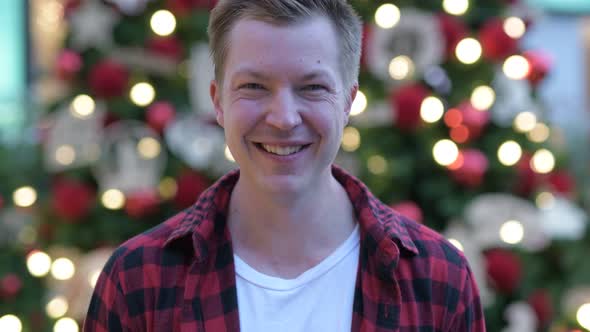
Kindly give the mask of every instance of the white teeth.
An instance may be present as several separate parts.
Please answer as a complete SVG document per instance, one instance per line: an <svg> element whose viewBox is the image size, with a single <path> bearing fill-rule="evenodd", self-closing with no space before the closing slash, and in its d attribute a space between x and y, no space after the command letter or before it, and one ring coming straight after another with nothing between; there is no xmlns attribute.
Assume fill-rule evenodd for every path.
<svg viewBox="0 0 590 332"><path fill-rule="evenodd" d="M261 144L264 149L268 152L279 155L289 155L295 153L299 151L304 147L302 146L290 146L286 147L270 145L265 144Z"/></svg>

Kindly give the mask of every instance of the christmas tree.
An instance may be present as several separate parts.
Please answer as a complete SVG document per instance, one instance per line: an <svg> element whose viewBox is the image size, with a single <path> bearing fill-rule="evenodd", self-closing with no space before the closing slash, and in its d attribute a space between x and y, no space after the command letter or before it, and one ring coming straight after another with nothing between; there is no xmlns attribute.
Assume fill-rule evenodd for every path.
<svg viewBox="0 0 590 332"><path fill-rule="evenodd" d="M480 285L489 331L570 331L581 328L590 329L590 264L584 264L590 241L586 214L578 206L582 194L568 168L567 157L559 131L546 122L548 112L536 98L537 89L552 67L543 52L520 49L519 41L533 22L536 14L518 1L472 0L419 1L407 0L391 1L351 1L365 22L359 96L354 102L351 123L345 130L338 163L361 178L379 198L402 213L441 232L465 252ZM0 259L0 331L74 331L82 321L97 274L114 247L130 237L152 227L191 204L212 181L236 166L225 146L222 128L216 125L208 90L213 73L206 36L208 13L217 1L197 0L71 0L54 4L69 28L50 74L61 88L47 102L31 136L37 144L2 150L0 157L8 162L0 166L3 249Z"/></svg>

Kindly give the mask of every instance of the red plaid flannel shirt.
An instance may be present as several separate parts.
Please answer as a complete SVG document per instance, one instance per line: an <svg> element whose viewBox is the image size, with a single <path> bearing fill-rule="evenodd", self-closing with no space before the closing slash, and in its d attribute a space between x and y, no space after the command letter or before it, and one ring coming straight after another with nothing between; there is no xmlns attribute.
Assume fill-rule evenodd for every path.
<svg viewBox="0 0 590 332"><path fill-rule="evenodd" d="M145 331L205 331L210 332L239 331L239 321L235 274L231 239L225 223L230 195L239 175L239 171L232 171L202 194L196 204L160 225L128 241L118 248L104 267L93 294L83 330L88 332ZM462 253L438 234L422 225L409 221L376 199L361 182L334 165L333 174L346 190L354 206L361 233L360 258L354 297L352 331L485 332L484 319L477 288L472 274Z"/></svg>

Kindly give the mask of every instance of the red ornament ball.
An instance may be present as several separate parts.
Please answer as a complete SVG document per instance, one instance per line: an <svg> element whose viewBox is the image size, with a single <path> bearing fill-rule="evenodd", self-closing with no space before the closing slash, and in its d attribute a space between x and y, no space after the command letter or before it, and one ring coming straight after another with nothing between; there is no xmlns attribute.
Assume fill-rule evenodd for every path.
<svg viewBox="0 0 590 332"><path fill-rule="evenodd" d="M4 206L4 200L2 196L0 194L0 211Z"/></svg>
<svg viewBox="0 0 590 332"><path fill-rule="evenodd" d="M151 39L147 42L147 47L149 51L155 54L163 56L169 58L173 60L178 61L183 57L183 48L182 44L180 40L174 36L167 37L155 37Z"/></svg>
<svg viewBox="0 0 590 332"><path fill-rule="evenodd" d="M66 49L61 52L57 58L56 63L56 75L61 79L67 81L74 79L75 77L80 71L82 67L82 59L80 55L76 52L71 50Z"/></svg>
<svg viewBox="0 0 590 332"><path fill-rule="evenodd" d="M4 299L11 299L15 297L21 291L23 284L21 278L13 273L11 273L4 276L0 281L0 297Z"/></svg>
<svg viewBox="0 0 590 332"><path fill-rule="evenodd" d="M183 209L188 207L195 203L199 196L209 185L209 181L204 177L196 172L192 171L185 171L177 178L177 191L173 201L176 207L180 209Z"/></svg>
<svg viewBox="0 0 590 332"><path fill-rule="evenodd" d="M211 10L216 4L218 0L167 0L167 8L175 14L181 16L185 15L190 14L191 11L199 9L204 10Z"/></svg>
<svg viewBox="0 0 590 332"><path fill-rule="evenodd" d="M527 51L522 54L527 60L529 64L529 70L526 77L533 86L535 86L542 82L547 75L550 71L552 67L552 61L549 55L540 51Z"/></svg>
<svg viewBox="0 0 590 332"><path fill-rule="evenodd" d="M102 98L109 98L118 97L124 94L128 86L129 78L129 74L126 68L117 62L110 60L105 60L95 65L91 70L89 74L89 84L91 92L96 96Z"/></svg>
<svg viewBox="0 0 590 332"><path fill-rule="evenodd" d="M139 191L128 195L126 200L125 207L125 211L130 217L138 219L152 214L156 212L161 201L159 196L156 191L148 190L143 191Z"/></svg>
<svg viewBox="0 0 590 332"><path fill-rule="evenodd" d="M83 0L67 0L64 5L63 8L64 17L67 18L69 18L72 12L75 12L81 4L81 1Z"/></svg>
<svg viewBox="0 0 590 332"><path fill-rule="evenodd" d="M462 21L455 17L450 15L444 14L439 14L438 19L440 30L444 36L446 52L448 58L454 57L455 50L458 43L463 39L468 36L468 30Z"/></svg>
<svg viewBox="0 0 590 332"><path fill-rule="evenodd" d="M52 186L52 192L51 205L55 214L67 221L73 222L78 221L84 217L87 216L94 202L95 196L94 190L88 185L77 180L65 179L57 179Z"/></svg>
<svg viewBox="0 0 590 332"><path fill-rule="evenodd" d="M516 165L517 175L518 179L515 184L515 192L521 195L526 196L530 195L544 180L544 176L535 172L531 166L531 162L532 156L530 152L523 152L522 156Z"/></svg>
<svg viewBox="0 0 590 332"><path fill-rule="evenodd" d="M399 88L394 91L391 96L391 103L393 107L395 125L399 128L406 131L412 131L418 128L422 124L422 120L420 114L421 105L424 100L430 93L427 88L420 84L410 84Z"/></svg>
<svg viewBox="0 0 590 332"><path fill-rule="evenodd" d="M421 209L415 202L407 200L408 201L401 201L397 203L391 205L392 210L393 209L402 215L410 219L419 223L423 223L423 213Z"/></svg>
<svg viewBox="0 0 590 332"><path fill-rule="evenodd" d="M549 175L548 181L553 191L557 193L562 194L569 197L573 197L576 191L576 181L572 175L568 172L564 170L559 170L551 173Z"/></svg>
<svg viewBox="0 0 590 332"><path fill-rule="evenodd" d="M508 250L502 249L492 249L484 253L487 273L488 278L493 287L499 292L503 294L511 294L518 288L522 279L522 264L518 256Z"/></svg>
<svg viewBox="0 0 590 332"><path fill-rule="evenodd" d="M488 159L486 155L477 149L467 149L460 152L460 157L456 166L451 168L451 176L456 182L467 187L476 188L482 184L484 177L489 165Z"/></svg>
<svg viewBox="0 0 590 332"><path fill-rule="evenodd" d="M168 125L174 120L176 113L175 107L171 103L164 101L159 101L149 106L146 113L146 121L150 127L159 133L162 134L167 125Z"/></svg>
<svg viewBox="0 0 590 332"><path fill-rule="evenodd" d="M499 18L494 18L484 23L479 32L479 39L482 46L483 56L492 61L501 61L514 54L518 51L518 41L507 34L504 29L504 20Z"/></svg>
<svg viewBox="0 0 590 332"><path fill-rule="evenodd" d="M548 291L544 289L539 289L534 292L529 296L527 301L534 311L537 317L540 327L544 327L548 326L551 322L553 318L554 311L552 302L551 297Z"/></svg>

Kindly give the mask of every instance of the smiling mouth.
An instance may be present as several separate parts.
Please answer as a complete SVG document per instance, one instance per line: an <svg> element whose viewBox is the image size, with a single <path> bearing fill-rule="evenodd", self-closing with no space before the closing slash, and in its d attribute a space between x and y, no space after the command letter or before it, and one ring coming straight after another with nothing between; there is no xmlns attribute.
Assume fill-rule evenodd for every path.
<svg viewBox="0 0 590 332"><path fill-rule="evenodd" d="M255 143L256 146L260 149L269 153L281 156L285 156L294 154L306 148L312 144L301 145L287 146L268 145L270 144Z"/></svg>

